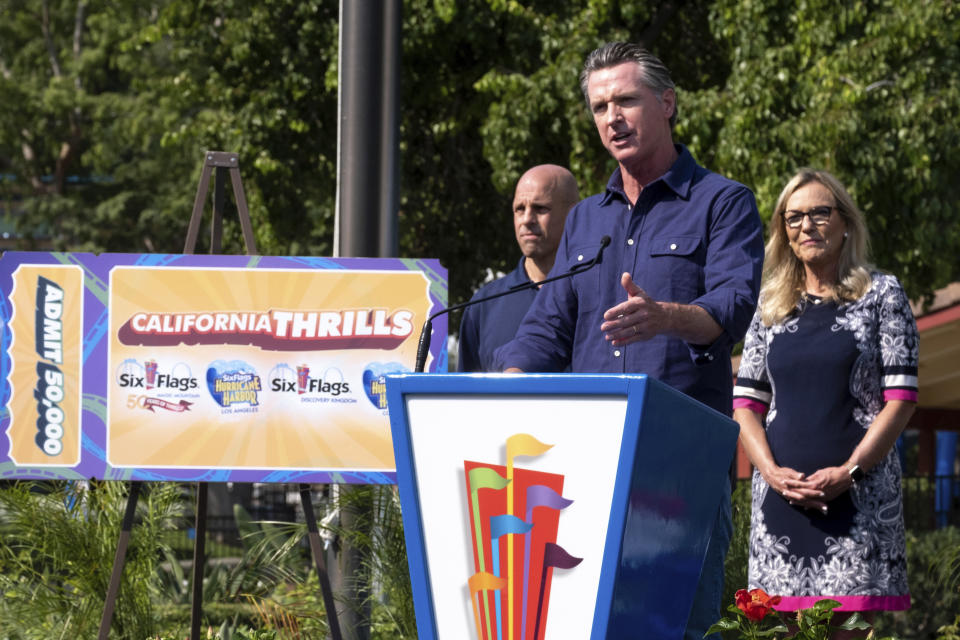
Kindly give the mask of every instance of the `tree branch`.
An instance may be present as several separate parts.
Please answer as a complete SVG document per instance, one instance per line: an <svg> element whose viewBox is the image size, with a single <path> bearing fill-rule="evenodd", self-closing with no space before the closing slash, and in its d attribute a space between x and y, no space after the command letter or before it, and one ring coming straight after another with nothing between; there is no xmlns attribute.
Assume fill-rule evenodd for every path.
<svg viewBox="0 0 960 640"><path fill-rule="evenodd" d="M43 0L42 7L42 12L41 27L44 40L50 59L52 71L54 76L59 78L62 74L56 53L50 29L49 5L47 0Z"/></svg>
<svg viewBox="0 0 960 640"><path fill-rule="evenodd" d="M4 53L3 48L1 43L0 45L0 74L5 79L9 80L12 76L12 74L4 59Z"/></svg>
<svg viewBox="0 0 960 640"><path fill-rule="evenodd" d="M81 77L79 71L79 63L82 50L82 40L85 18L86 1L81 0L77 5L75 16L73 38L73 54L76 70L74 78L74 83L77 90L82 88Z"/></svg>
<svg viewBox="0 0 960 640"><path fill-rule="evenodd" d="M22 129L21 134L22 138L21 147L22 154L26 164L33 169L30 173L30 182L36 193L41 193L44 188L43 184L39 177L35 164L36 160L36 154L30 142L31 134L27 129Z"/></svg>

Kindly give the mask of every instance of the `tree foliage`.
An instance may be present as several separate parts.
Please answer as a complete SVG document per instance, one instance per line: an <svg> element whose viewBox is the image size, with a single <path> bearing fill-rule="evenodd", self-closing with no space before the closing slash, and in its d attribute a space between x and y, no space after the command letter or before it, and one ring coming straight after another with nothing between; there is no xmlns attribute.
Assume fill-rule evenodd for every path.
<svg viewBox="0 0 960 640"><path fill-rule="evenodd" d="M205 150L228 150L240 154L242 177L261 253L330 254L335 177L336 131L336 4L331 2L187 2L176 0L158 3L45 0L39 8L35 2L6 2L3 9L0 61L4 94L16 95L15 104L4 100L0 112L0 166L18 178L6 195L22 198L21 230L29 237L48 236L54 247L71 250L173 252L181 250ZM224 224L224 251L242 251L238 224L230 217ZM74 176L77 186L63 183L62 175Z"/></svg>
<svg viewBox="0 0 960 640"><path fill-rule="evenodd" d="M5 542L0 547L0 618L3 622L2 637L19 640L35 640L56 637L95 638L101 619L127 500L125 483L31 482L7 483L0 487L0 534ZM156 483L142 493L137 505L136 525L132 530L112 620L114 637L126 640L152 637L156 630L156 610L152 591L161 558L157 550L165 547L164 536L182 521L178 485Z"/></svg>
<svg viewBox="0 0 960 640"><path fill-rule="evenodd" d="M488 269L507 270L517 257L508 210L514 183L530 165L549 161L571 167L584 195L600 190L613 167L586 112L577 79L584 55L606 40L640 41L666 61L679 85L678 141L688 144L701 163L753 187L765 218L787 178L800 166L825 166L847 184L869 219L877 263L901 277L913 297L960 278L960 225L955 224L960 61L957 9L949 0L800 0L727 0L651 3L610 0L404 0L401 111L400 247L406 257L439 257L450 273L452 302L466 298ZM332 243L336 172L338 4L332 0L152 0L0 0L0 199L16 210L25 243L45 237L58 250L180 251L205 149L236 151L241 157L241 171L261 253L329 255ZM224 252L242 251L238 226L230 215L225 222Z"/></svg>
<svg viewBox="0 0 960 640"><path fill-rule="evenodd" d="M716 38L730 44L732 72L723 85L697 93L679 134L687 137L702 161L754 188L764 216L768 218L783 185L800 166L828 168L846 184L866 217L877 264L899 276L911 297L919 297L960 277L960 227L955 204L960 196L960 159L954 150L960 140L956 114L960 108L960 17L956 4L945 0L823 2L811 0L795 3L722 0L712 7L711 26Z"/></svg>

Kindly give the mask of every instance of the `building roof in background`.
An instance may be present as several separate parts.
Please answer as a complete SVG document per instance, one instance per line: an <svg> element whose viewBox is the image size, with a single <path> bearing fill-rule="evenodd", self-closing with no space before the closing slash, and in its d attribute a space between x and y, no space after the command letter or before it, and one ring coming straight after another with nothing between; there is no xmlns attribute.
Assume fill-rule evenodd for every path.
<svg viewBox="0 0 960 640"><path fill-rule="evenodd" d="M960 282L955 282L935 292L933 302L925 312L914 305L914 311L920 336L919 403L921 407L930 408L960 410Z"/></svg>

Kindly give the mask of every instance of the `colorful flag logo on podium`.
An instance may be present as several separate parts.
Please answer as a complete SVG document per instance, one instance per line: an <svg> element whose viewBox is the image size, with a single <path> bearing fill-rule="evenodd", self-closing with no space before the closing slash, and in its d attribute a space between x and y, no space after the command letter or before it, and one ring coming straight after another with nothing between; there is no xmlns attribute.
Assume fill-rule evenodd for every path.
<svg viewBox="0 0 960 640"><path fill-rule="evenodd" d="M539 456L552 447L527 434L517 434L508 438L506 443L507 465L501 465L465 460L464 467L475 572L468 581L478 640L537 640L543 637L549 605L552 568L571 569L583 559L573 557L557 544L561 511L574 502L562 496L564 475L514 467L514 458Z"/></svg>

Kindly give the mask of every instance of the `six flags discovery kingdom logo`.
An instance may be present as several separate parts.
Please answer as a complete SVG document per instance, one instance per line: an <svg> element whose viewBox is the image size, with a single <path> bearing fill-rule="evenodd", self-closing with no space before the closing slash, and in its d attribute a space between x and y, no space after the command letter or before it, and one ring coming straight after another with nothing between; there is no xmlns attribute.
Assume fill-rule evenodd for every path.
<svg viewBox="0 0 960 640"><path fill-rule="evenodd" d="M533 457L541 455L552 447L527 434L515 434L506 440L506 466L478 462L464 461L475 572L468 581L478 640L538 640L546 624L553 568L572 569L583 560L572 556L556 543L560 512L574 502L562 496L564 475L514 468L514 459L519 456Z"/></svg>

